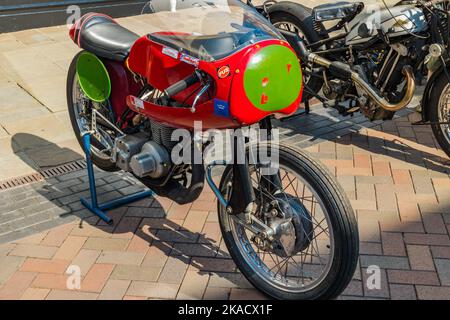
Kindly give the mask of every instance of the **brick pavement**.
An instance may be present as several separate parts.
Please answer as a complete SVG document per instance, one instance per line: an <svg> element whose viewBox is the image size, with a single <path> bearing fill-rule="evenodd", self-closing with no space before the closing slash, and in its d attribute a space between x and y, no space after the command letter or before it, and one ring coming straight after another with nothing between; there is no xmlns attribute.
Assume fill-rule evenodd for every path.
<svg viewBox="0 0 450 320"><path fill-rule="evenodd" d="M264 298L237 271L224 246L219 230L214 196L208 188L194 204L181 206L159 197L144 200L110 212L117 223L113 226L105 225L80 206L78 199L87 190L85 173L81 171L0 193L0 215L19 218L25 216L33 222L33 216L47 215L49 220L18 230L0 229L0 299L243 299ZM321 159L337 177L350 199L358 220L361 244L361 251L358 270L340 299L450 299L450 191L449 160L438 147L428 127L414 127L409 124L417 114L404 117L334 139L311 145L307 149ZM142 188L121 173L99 173L100 187L103 199ZM81 267L81 290L68 290L66 284L68 275L64 273L71 264ZM367 269L374 265L381 267L381 288L370 290L365 284L369 276ZM60 226L48 229L55 222ZM26 238L14 239L29 234Z"/></svg>
<svg viewBox="0 0 450 320"><path fill-rule="evenodd" d="M0 299L170 299L174 298L211 299L239 299L262 298L238 273L223 244L218 226L213 195L206 188L201 198L191 205L180 206L162 198L150 199L110 212L117 222L113 227L107 226L91 216L79 203L79 197L87 194L86 173L79 171L0 193ZM280 126L283 137L288 143L306 148L322 160L339 179L351 201L357 215L361 238L361 253L358 270L341 299L450 299L450 197L449 160L438 148L429 127L411 127L410 122L418 116L408 109L398 112L393 122L369 122L360 115L344 119L331 109L315 108L310 116L293 120ZM77 50L68 37L66 27L53 27L0 35L0 93L3 99L0 108L0 180L81 158L81 151L74 138L65 109L64 87L67 65ZM125 174L98 172L100 199L105 200L143 188ZM81 290L67 290L65 272L70 265L80 266L82 275ZM367 269L376 264L381 268L381 290L369 290L364 284L368 277ZM119 20L127 27L140 34L148 32L148 26L138 16Z"/></svg>

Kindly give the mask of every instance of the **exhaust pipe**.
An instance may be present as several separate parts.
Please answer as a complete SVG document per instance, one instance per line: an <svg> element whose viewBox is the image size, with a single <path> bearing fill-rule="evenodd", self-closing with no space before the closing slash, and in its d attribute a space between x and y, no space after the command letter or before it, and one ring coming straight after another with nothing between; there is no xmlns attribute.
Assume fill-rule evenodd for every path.
<svg viewBox="0 0 450 320"><path fill-rule="evenodd" d="M358 86L370 97L372 101L380 107L388 111L397 111L406 107L412 100L415 90L415 81L413 72L410 66L403 67L402 72L407 81L406 87L406 91L401 101L395 104L391 103L377 93L375 89L368 83L356 72L352 70L347 64L340 62L332 62L314 53L309 53L307 56L308 61L318 64L327 68L336 76L342 79L352 79L355 83Z"/></svg>
<svg viewBox="0 0 450 320"><path fill-rule="evenodd" d="M303 41L297 34L283 30L279 30L286 38L300 57L304 60L314 63L329 69L332 74L337 77L344 80L351 79L370 97L372 101L380 107L388 111L397 111L406 107L412 100L415 90L415 81L413 72L411 66L405 66L402 71L405 76L407 81L405 94L401 101L395 104L389 102L384 97L379 95L375 89L368 83L356 72L351 69L349 65L338 61L333 62L327 59L309 51L306 47Z"/></svg>

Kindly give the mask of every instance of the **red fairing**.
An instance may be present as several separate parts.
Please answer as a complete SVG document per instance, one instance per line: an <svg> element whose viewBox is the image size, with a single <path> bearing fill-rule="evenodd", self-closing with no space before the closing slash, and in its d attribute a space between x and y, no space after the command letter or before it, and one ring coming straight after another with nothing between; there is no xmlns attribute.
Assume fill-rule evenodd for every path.
<svg viewBox="0 0 450 320"><path fill-rule="evenodd" d="M121 62L104 59L102 59L111 80L111 93L110 100L114 114L116 119L121 121L125 127L126 125L126 119L122 119L121 117L127 109L127 104L126 99L128 95L137 95L140 90L140 85L133 79L133 75L127 70Z"/></svg>
<svg viewBox="0 0 450 320"><path fill-rule="evenodd" d="M195 67L170 56L163 54L163 46L151 41L146 35L137 40L131 50L128 60L128 66L132 71L145 77L152 86L162 91L171 85L190 75L195 71ZM162 106L143 101L132 95L127 100L128 106L134 111L142 114L157 121L173 127L178 127L190 129L194 127L194 121L202 121L203 129L214 129L236 128L241 125L231 117L227 117L219 116L214 113L214 100L204 98L200 100L195 112L191 112L190 108L176 108L169 106ZM192 103L195 96L190 94L197 90L200 85L199 83L187 89L172 98L178 101L184 102L188 105ZM220 99L228 100L230 85L229 79L221 83L217 83L216 92L209 93ZM206 62L200 61L198 68L208 73L216 79L216 67Z"/></svg>
<svg viewBox="0 0 450 320"><path fill-rule="evenodd" d="M69 35L71 39L75 42L75 37L76 23L72 25L69 31Z"/></svg>
<svg viewBox="0 0 450 320"><path fill-rule="evenodd" d="M210 99L201 101L196 107L195 113L188 108L176 108L168 106L162 106L143 101L132 95L127 98L127 104L132 110L155 120L174 127L193 128L195 121L202 121L203 129L213 129L235 128L253 124L273 113L264 111L257 108L249 101L244 91L243 76L248 61L257 50L272 45L283 45L291 49L288 43L278 40L265 40L249 46L223 59L211 62L199 61L197 68L209 74L215 82L215 89ZM171 56L163 53L164 46L150 40L146 35L137 41L132 48L128 61L130 70L145 77L150 85L162 91L191 74L195 71L195 67L180 60L180 54ZM215 98L229 103L230 116L215 114L214 103ZM198 89L199 84L185 90L173 98L178 101L185 101L188 105L194 97L186 100L192 92ZM278 111L279 115L289 115L295 112L300 104L302 95L300 91L297 100L288 107Z"/></svg>
<svg viewBox="0 0 450 320"><path fill-rule="evenodd" d="M230 96L230 110L232 115L238 115L240 121L244 124L252 124L257 122L271 114L275 114L273 112L269 112L256 108L248 98L245 92L244 85L244 71L249 61L256 52L270 45L282 45L290 49L295 55L295 52L286 41L274 40L268 40L254 45L249 48L245 55L243 55L237 64L237 68L234 73L232 88L232 93ZM296 112L298 109L302 99L303 87L302 84L298 97L292 104L285 108L277 111L274 116L283 117L288 116ZM240 71L236 74L236 70Z"/></svg>

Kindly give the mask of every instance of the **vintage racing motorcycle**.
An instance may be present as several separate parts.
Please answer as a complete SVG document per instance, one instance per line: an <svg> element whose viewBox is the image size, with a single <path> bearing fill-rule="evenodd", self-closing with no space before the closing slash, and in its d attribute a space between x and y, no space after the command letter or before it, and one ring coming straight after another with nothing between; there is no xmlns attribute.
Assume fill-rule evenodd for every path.
<svg viewBox="0 0 450 320"><path fill-rule="evenodd" d="M339 2L320 5L312 9L300 4L287 1L278 2L268 1L255 8L270 20L283 34L295 49L303 64L305 92L303 98L305 103L314 95L327 106L335 107L342 115L352 115L360 110L369 120L391 120L396 111L403 109L410 103L415 91L416 81L427 80L421 103L422 120L417 125L431 124L436 139L445 153L450 156L450 94L449 55L450 33L449 29L450 15L449 0L440 1L404 0L390 8L384 0L379 0L377 4L366 5L362 2ZM297 40L294 35L301 37L302 43ZM250 0L247 5L253 6Z"/></svg>
<svg viewBox="0 0 450 320"><path fill-rule="evenodd" d="M109 171L121 169L131 173L151 189L181 204L193 202L199 197L206 180L218 198L219 222L228 251L242 273L259 290L277 299L305 299L332 298L340 294L352 278L358 258L358 230L350 203L332 175L318 162L305 152L269 139L257 143L245 138L242 151L234 144L232 161L194 162L176 162L171 155L179 143L172 138L175 131L182 128L188 132L193 151L205 149L211 141L194 132L195 122L201 121L203 133L210 129L237 129L256 125L271 132L271 117L289 116L297 110L302 97L302 75L298 57L283 36L262 16L252 8L237 0L179 1L149 1L147 12L137 18L149 26L149 33L141 37L121 26L108 16L94 13L84 15L70 29L70 37L83 50L74 57L68 73L67 88L68 109L75 134L80 139L87 132L91 132L91 157L99 168ZM222 166L220 185L216 185L212 171L217 166ZM277 157L259 157L260 151L273 156ZM241 162L235 160L241 154L247 154Z"/></svg>

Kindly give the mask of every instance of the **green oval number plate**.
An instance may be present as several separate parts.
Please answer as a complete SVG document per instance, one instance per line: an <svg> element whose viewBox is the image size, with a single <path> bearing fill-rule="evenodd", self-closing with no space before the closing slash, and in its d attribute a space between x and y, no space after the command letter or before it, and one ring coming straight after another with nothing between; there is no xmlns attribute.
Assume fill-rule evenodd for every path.
<svg viewBox="0 0 450 320"><path fill-rule="evenodd" d="M302 78L302 74L299 62L297 57L289 48L279 45L273 45L260 49L250 60L244 73L244 86L245 92L249 100L259 109L269 112L280 110L290 106L298 98L301 88Z"/></svg>

